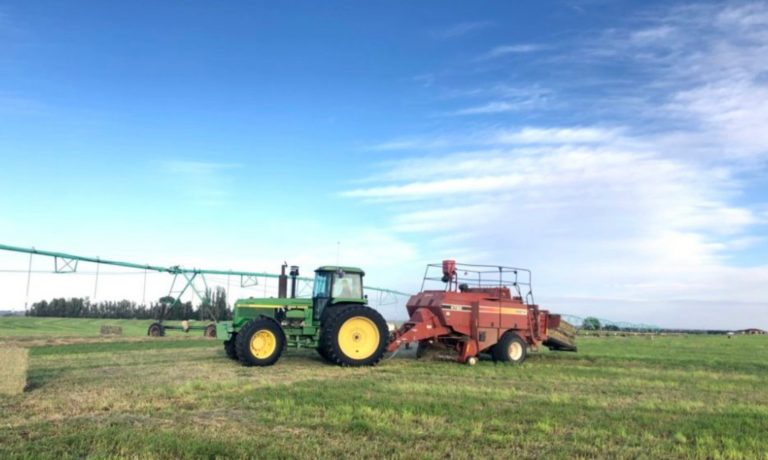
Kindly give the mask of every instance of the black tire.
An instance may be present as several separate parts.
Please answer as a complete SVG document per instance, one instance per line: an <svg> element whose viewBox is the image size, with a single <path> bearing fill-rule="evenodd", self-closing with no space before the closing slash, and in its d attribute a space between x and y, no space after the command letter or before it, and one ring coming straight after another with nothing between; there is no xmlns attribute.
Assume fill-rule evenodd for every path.
<svg viewBox="0 0 768 460"><path fill-rule="evenodd" d="M320 354L330 362L338 365L354 367L376 365L384 355L389 337L388 327L383 317L375 309L362 305L353 305L341 310L326 322L322 327L320 342L322 350ZM361 319L368 320L367 322L372 323L372 329L378 332L378 344L372 341L369 347L373 350L370 354L357 357L346 354L340 345L339 336L343 326L350 320L359 320ZM350 334L359 334L360 331L343 331ZM349 340L358 341L350 335ZM375 340L375 336L371 336L370 340Z"/></svg>
<svg viewBox="0 0 768 460"><path fill-rule="evenodd" d="M325 325L330 324L330 320L343 309L339 306L327 306L323 312L321 322L321 331L324 324ZM321 333L319 339L318 347L316 349L318 353L325 361L329 362L333 362L330 357L326 354L327 346L325 343L325 335Z"/></svg>
<svg viewBox="0 0 768 460"><path fill-rule="evenodd" d="M207 325L203 332L203 336L205 337L212 338L216 338L216 325L213 323Z"/></svg>
<svg viewBox="0 0 768 460"><path fill-rule="evenodd" d="M236 334L233 334L231 338L224 342L224 347L227 357L234 360L238 360L236 348Z"/></svg>
<svg viewBox="0 0 768 460"><path fill-rule="evenodd" d="M165 330L161 323L153 323L149 326L148 330L147 335L153 337L161 337L165 335Z"/></svg>
<svg viewBox="0 0 768 460"><path fill-rule="evenodd" d="M507 331L496 344L492 347L492 356L495 361L500 362L507 362L517 364L519 364L526 360L528 349L528 344L518 335L511 331Z"/></svg>
<svg viewBox="0 0 768 460"><path fill-rule="evenodd" d="M323 360L330 362L330 359L325 354L324 348L320 346L319 345L316 349L317 353L323 358Z"/></svg>
<svg viewBox="0 0 768 460"><path fill-rule="evenodd" d="M235 348L237 356L240 362L247 366L269 366L277 362L286 344L286 339L282 329L274 320L264 318L262 319L252 320L242 327L235 337ZM258 356L253 353L251 343L257 333L268 332L274 341L274 346L272 351L266 356Z"/></svg>

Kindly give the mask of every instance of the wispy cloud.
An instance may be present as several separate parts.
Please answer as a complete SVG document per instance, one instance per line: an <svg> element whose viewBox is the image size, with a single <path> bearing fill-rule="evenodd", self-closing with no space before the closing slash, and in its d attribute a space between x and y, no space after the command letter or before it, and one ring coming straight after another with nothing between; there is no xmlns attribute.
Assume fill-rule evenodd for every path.
<svg viewBox="0 0 768 460"><path fill-rule="evenodd" d="M505 45L495 47L486 53L480 56L481 60L493 59L509 55L533 53L549 49L548 45L532 43L523 43L519 44Z"/></svg>
<svg viewBox="0 0 768 460"><path fill-rule="evenodd" d="M410 137L397 138L371 145L366 149L374 151L389 151L412 150L439 149L456 147L460 140L453 138L449 135L428 136Z"/></svg>
<svg viewBox="0 0 768 460"><path fill-rule="evenodd" d="M618 27L583 41L549 64L560 67L566 61L588 80L605 80L589 89L591 121L559 125L542 123L525 126L472 125L464 129L407 137L381 146L413 152L410 156L381 164L364 186L352 187L342 193L345 198L386 204L393 232L429 235L429 251L449 255L455 250L480 263L487 257L533 266L539 279L556 280L552 290L565 310L576 311L580 299L623 299L600 304L615 310L611 317L624 316L615 309L631 305L633 320L649 320L654 309L666 308L669 323L690 324L688 309L698 302L705 317L715 318L725 302L757 324L768 324L763 290L768 265L736 266L730 263L739 250L766 249L763 235L768 227L768 204L742 199L746 190L759 186L748 172L768 162L768 26L768 3L712 4L667 8L633 20L634 27ZM463 115L501 113L515 111L513 98L493 97L486 88L497 86L492 82L481 88L457 92L456 97L482 97L490 100L457 112ZM501 45L482 56L486 59L542 51L541 44ZM624 82L611 82L598 72L621 64L625 70ZM561 103L569 104L567 91L556 91ZM581 79L568 82L574 92L580 92ZM594 305L582 304L586 312L595 312Z"/></svg>
<svg viewBox="0 0 768 460"><path fill-rule="evenodd" d="M433 31L432 36L439 39L450 39L460 37L474 32L492 27L495 24L491 21L476 21L472 22L462 22L441 30Z"/></svg>
<svg viewBox="0 0 768 460"><path fill-rule="evenodd" d="M538 85L515 86L504 83L490 85L478 86L466 89L453 90L445 92L444 99L485 99L485 102L448 112L447 115L483 115L522 111L530 111L553 108L552 92Z"/></svg>
<svg viewBox="0 0 768 460"><path fill-rule="evenodd" d="M522 109L522 104L516 104L506 101L494 101L481 105L462 109L452 112L455 115L465 115L488 114L494 114L513 111Z"/></svg>
<svg viewBox="0 0 768 460"><path fill-rule="evenodd" d="M490 142L497 142L503 144L551 144L555 145L570 144L596 144L609 142L618 140L620 131L615 129L608 129L596 127L539 128L540 127L527 127L520 129L515 129L499 130Z"/></svg>

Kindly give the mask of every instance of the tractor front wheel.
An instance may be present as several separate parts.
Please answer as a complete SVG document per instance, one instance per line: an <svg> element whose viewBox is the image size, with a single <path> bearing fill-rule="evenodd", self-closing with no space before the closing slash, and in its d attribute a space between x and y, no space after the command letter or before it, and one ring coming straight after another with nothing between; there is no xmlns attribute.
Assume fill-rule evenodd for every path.
<svg viewBox="0 0 768 460"><path fill-rule="evenodd" d="M268 366L274 364L279 358L286 344L286 339L282 328L274 321L270 319L258 319L249 322L238 332L235 338L235 347L237 356L241 363L247 366Z"/></svg>
<svg viewBox="0 0 768 460"><path fill-rule="evenodd" d="M492 347L492 356L495 361L508 362L516 364L520 364L526 359L528 346L526 342L518 335L514 332L508 331L501 338L498 343Z"/></svg>
<svg viewBox="0 0 768 460"><path fill-rule="evenodd" d="M327 321L323 326L321 334L320 346L323 350L319 353L329 361L338 365L355 367L374 365L378 363L384 355L389 335L388 327L385 320L375 309L362 305L354 305L342 310Z"/></svg>

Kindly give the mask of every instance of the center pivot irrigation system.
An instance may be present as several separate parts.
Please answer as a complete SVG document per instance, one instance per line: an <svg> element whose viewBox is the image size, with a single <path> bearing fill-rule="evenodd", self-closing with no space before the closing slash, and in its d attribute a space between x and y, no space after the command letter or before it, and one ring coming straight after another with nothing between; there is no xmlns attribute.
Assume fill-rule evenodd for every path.
<svg viewBox="0 0 768 460"><path fill-rule="evenodd" d="M211 324L200 326L190 325L185 322L180 326L162 323L168 312L181 303L182 295L191 292L201 303L202 308L210 306L209 289L206 275L221 275L229 277L238 277L241 289L259 285L259 278L272 279L283 279L287 277L284 264L281 274L247 271L186 268L176 265L169 267L121 261L50 251L0 244L0 250L21 253L29 255L29 263L27 271L26 298L28 303L31 279L33 274L32 263L34 257L39 256L53 259L53 270L47 273L65 274L78 272L78 263L83 262L96 264L94 283L94 298L98 290L99 277L101 265L143 270L144 276L143 293L146 294L147 272L164 273L172 276L170 287L167 296L160 300L162 309L157 322L150 327L149 335L163 335L165 330L172 329L187 331L192 330L203 330L206 335L213 335L216 326ZM389 289L368 286L366 290L375 292L380 305L395 303L400 299L408 298L409 294ZM311 286L315 279L306 277L292 276L295 291L297 281ZM215 318L211 311L207 310L206 313L214 323L220 318Z"/></svg>

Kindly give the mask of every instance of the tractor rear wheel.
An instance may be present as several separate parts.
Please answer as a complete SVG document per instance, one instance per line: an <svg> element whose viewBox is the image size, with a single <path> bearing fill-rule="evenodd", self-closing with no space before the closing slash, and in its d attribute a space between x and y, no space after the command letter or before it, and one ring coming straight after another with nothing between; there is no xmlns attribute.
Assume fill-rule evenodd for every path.
<svg viewBox="0 0 768 460"><path fill-rule="evenodd" d="M321 324L324 325L330 324L331 319L337 314L339 313L341 309L340 306L327 306L323 312ZM333 362L326 352L327 348L328 348L325 342L325 335L321 333L319 339L318 347L316 349L318 353L325 361L329 362ZM322 329L325 326L321 326Z"/></svg>
<svg viewBox="0 0 768 460"><path fill-rule="evenodd" d="M161 337L165 335L165 330L161 323L153 323L149 326L148 331L148 336L155 337Z"/></svg>
<svg viewBox="0 0 768 460"><path fill-rule="evenodd" d="M387 324L382 315L372 308L362 305L354 305L340 311L330 319L322 327L320 342L320 354L329 361L339 365L352 367L374 365L380 361L385 352L389 335Z"/></svg>
<svg viewBox="0 0 768 460"><path fill-rule="evenodd" d="M316 350L321 357L326 361L330 362L330 361L329 357L325 354L325 348L321 347L323 346L318 346L316 349Z"/></svg>
<svg viewBox="0 0 768 460"><path fill-rule="evenodd" d="M501 338L492 349L492 356L495 361L506 362L510 362L516 364L520 364L526 359L528 346L526 342L518 335L514 332L508 331Z"/></svg>
<svg viewBox="0 0 768 460"><path fill-rule="evenodd" d="M270 319L257 319L246 323L237 334L235 340L235 348L239 361L247 366L268 366L274 364L279 358L286 344L286 339L282 328L274 321Z"/></svg>
<svg viewBox="0 0 768 460"><path fill-rule="evenodd" d="M238 359L236 349L236 334L232 334L232 337L228 340L224 342L224 347L226 355L231 359L236 360Z"/></svg>

